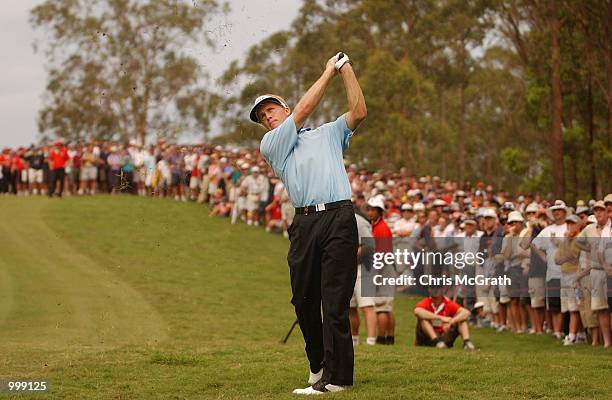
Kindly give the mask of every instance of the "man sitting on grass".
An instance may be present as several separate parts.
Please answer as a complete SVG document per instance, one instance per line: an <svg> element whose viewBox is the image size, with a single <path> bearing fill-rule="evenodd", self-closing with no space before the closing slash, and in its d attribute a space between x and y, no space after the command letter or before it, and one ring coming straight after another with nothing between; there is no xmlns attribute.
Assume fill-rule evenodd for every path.
<svg viewBox="0 0 612 400"><path fill-rule="evenodd" d="M463 342L463 348L470 351L476 348L470 340L469 330L467 321L470 315L470 311L462 307L448 298L443 296L444 287L431 287L429 291L431 296L426 297L417 304L414 311L415 316L418 318L416 329L416 339L415 344L418 346L435 346L438 348L448 348L452 347L457 336L461 335Z"/></svg>

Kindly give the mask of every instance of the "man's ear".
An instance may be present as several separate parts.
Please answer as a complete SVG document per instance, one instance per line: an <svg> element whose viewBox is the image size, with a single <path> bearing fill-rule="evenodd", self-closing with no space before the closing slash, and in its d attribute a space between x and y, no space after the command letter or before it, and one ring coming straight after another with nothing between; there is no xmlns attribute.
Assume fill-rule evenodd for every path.
<svg viewBox="0 0 612 400"><path fill-rule="evenodd" d="M291 109L288 107L284 108L284 109L286 113L286 115L290 115L291 113Z"/></svg>

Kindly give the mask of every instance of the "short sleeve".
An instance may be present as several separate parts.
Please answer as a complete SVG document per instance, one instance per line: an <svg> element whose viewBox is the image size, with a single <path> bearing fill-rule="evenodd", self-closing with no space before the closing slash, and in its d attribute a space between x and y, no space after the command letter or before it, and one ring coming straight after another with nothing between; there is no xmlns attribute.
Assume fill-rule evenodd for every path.
<svg viewBox="0 0 612 400"><path fill-rule="evenodd" d="M332 131L332 136L341 146L343 152L349 147L349 141L353 135L353 131L348 127L346 120L346 114L343 114L334 121L329 124Z"/></svg>
<svg viewBox="0 0 612 400"><path fill-rule="evenodd" d="M431 308L431 301L429 298L425 298L416 304L415 308L420 308L428 310Z"/></svg>
<svg viewBox="0 0 612 400"><path fill-rule="evenodd" d="M272 166L276 173L280 176L282 171L284 170L287 158L293 149L298 139L296 126L292 115L290 115L281 125L265 134L260 145L260 151L268 163Z"/></svg>
<svg viewBox="0 0 612 400"><path fill-rule="evenodd" d="M446 303L445 307L447 308L447 315L451 316L455 316L458 311L461 307L460 305L455 302L451 300L450 300Z"/></svg>

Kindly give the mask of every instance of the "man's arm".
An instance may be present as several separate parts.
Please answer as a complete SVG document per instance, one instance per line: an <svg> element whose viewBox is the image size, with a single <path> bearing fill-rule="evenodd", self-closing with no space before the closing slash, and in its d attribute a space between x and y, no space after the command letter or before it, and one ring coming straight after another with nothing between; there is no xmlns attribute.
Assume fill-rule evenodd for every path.
<svg viewBox="0 0 612 400"><path fill-rule="evenodd" d="M336 57L334 55L327 63L324 72L320 77L307 91L298 102L293 111L293 117L295 125L298 129L302 127L305 121L314 110L322 98L327 88L337 73L334 65L336 61Z"/></svg>
<svg viewBox="0 0 612 400"><path fill-rule="evenodd" d="M346 120L348 128L354 131L358 126L367 116L367 110L364 96L351 65L347 63L339 70L342 77L346 91L348 103L349 103L349 111L346 115Z"/></svg>
<svg viewBox="0 0 612 400"><path fill-rule="evenodd" d="M470 311L463 307L461 307L457 312L455 315L449 322L451 325L454 324L462 322L467 320L471 314Z"/></svg>
<svg viewBox="0 0 612 400"><path fill-rule="evenodd" d="M420 307L416 307L414 310L414 315L418 318L424 320L440 320L444 322L449 322L450 318L448 317L439 315Z"/></svg>

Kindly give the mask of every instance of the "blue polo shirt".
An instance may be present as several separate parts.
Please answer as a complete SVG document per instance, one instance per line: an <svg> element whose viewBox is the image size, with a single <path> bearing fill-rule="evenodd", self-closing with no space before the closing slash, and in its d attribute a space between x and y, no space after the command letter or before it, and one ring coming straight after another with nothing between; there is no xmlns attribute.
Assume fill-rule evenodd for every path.
<svg viewBox="0 0 612 400"><path fill-rule="evenodd" d="M264 157L284 183L294 207L300 207L349 199L351 198L351 189L343 162L343 151L347 148L353 133L347 126L345 115L341 116L333 122L327 123L315 129L297 129L292 114L281 125L265 134L260 145L260 151Z"/></svg>

